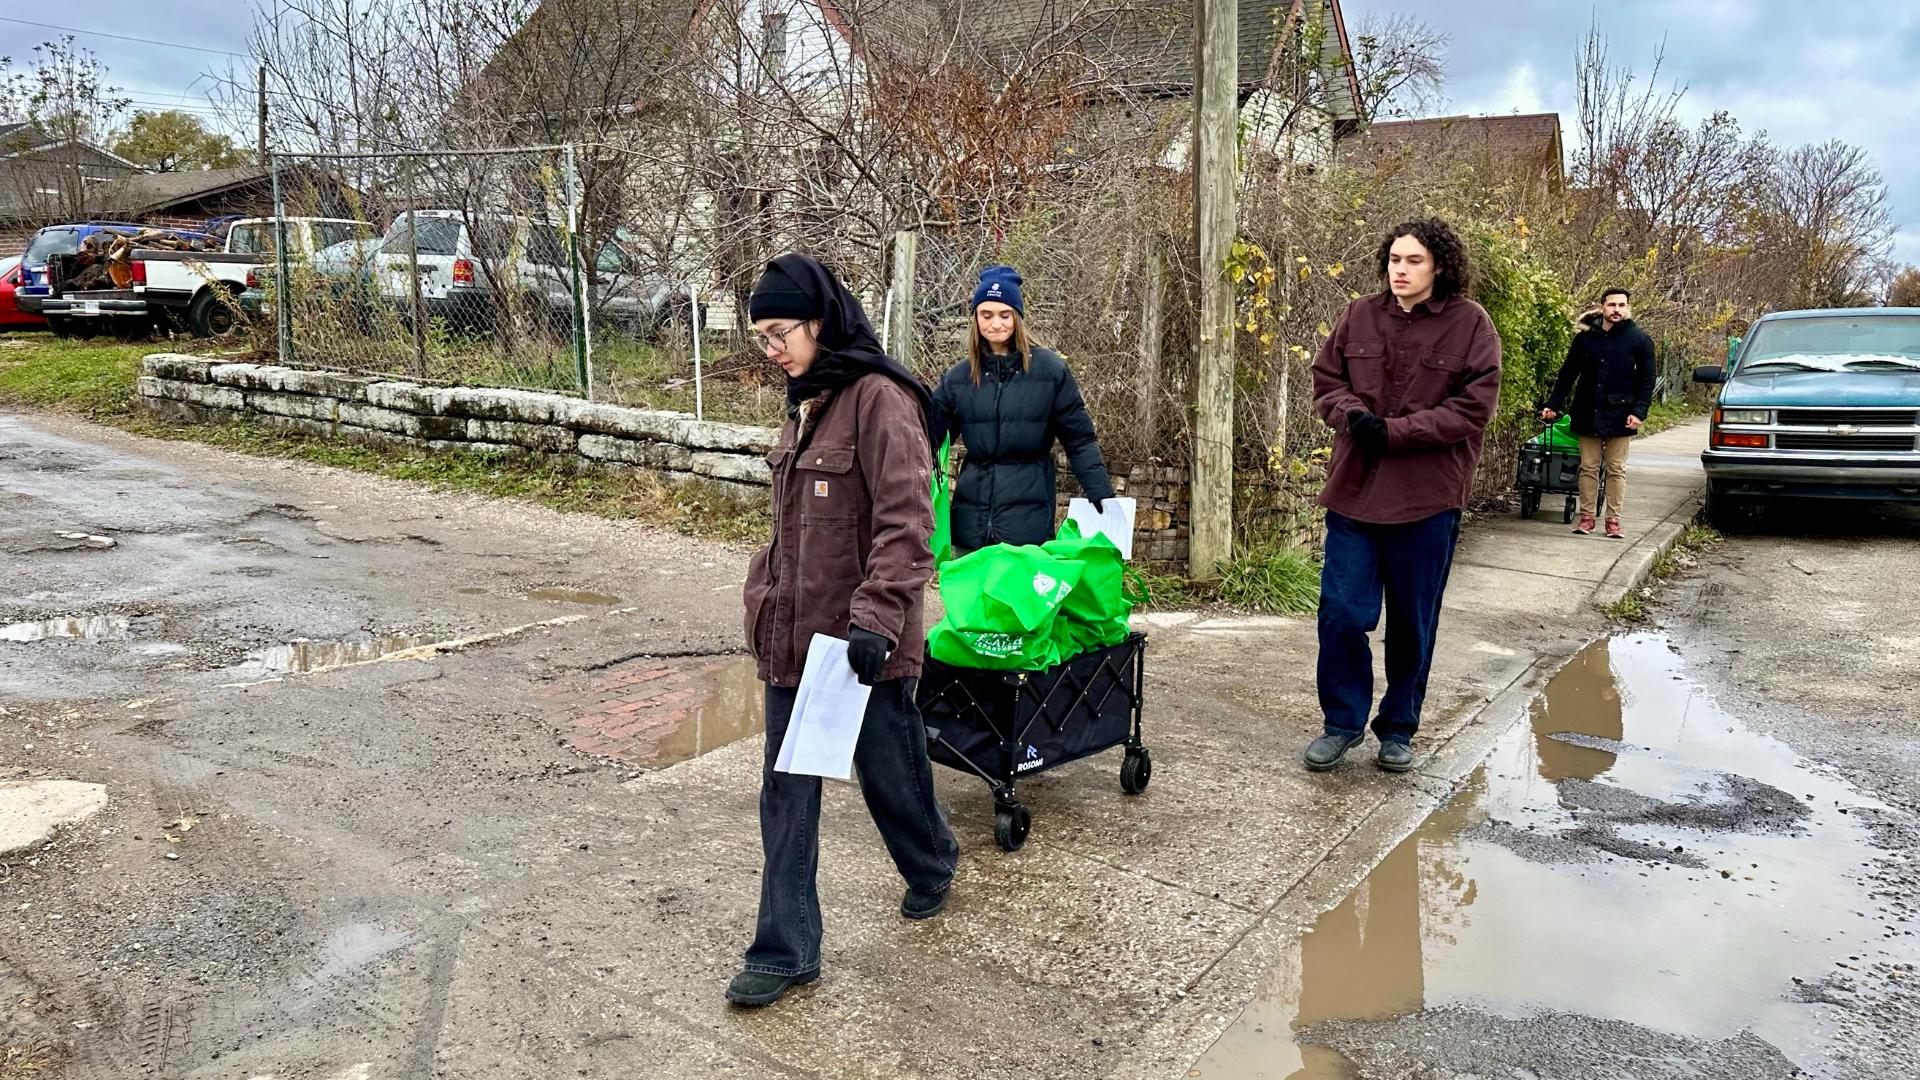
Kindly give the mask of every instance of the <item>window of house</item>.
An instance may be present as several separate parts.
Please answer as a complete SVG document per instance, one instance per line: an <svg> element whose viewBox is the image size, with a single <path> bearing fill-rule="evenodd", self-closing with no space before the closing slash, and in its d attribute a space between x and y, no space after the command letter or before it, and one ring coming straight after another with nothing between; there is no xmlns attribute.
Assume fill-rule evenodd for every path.
<svg viewBox="0 0 1920 1080"><path fill-rule="evenodd" d="M786 68L788 41L788 17L785 12L765 14L765 21L762 57L766 71L777 78L784 74Z"/></svg>

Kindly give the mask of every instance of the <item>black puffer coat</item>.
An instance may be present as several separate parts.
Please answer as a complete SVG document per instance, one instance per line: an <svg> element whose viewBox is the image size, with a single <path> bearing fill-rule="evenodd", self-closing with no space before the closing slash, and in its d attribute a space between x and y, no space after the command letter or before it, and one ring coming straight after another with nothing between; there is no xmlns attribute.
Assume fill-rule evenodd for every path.
<svg viewBox="0 0 1920 1080"><path fill-rule="evenodd" d="M1601 329L1597 318L1586 323L1588 328L1576 334L1554 386L1547 408L1568 414L1574 434L1602 438L1628 437L1636 433L1625 425L1629 415L1646 420L1656 385L1655 351L1652 339L1629 319L1609 331ZM1566 403L1571 392L1571 407Z"/></svg>
<svg viewBox="0 0 1920 1080"><path fill-rule="evenodd" d="M985 363L979 387L972 384L970 363L963 361L945 373L935 392L935 404L948 430L965 444L965 459L952 502L951 526L955 547L970 550L996 543L1039 544L1054 538L1056 487L1052 449L1056 440L1065 447L1071 468L1088 498L1112 498L1114 492L1083 397L1063 359L1051 350L1035 348L1027 371L1015 355L993 356Z"/></svg>

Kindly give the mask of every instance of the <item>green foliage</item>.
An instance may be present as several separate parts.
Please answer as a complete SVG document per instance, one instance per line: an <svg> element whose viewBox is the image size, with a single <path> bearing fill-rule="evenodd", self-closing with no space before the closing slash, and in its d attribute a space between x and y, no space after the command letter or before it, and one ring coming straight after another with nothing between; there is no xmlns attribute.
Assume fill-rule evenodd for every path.
<svg viewBox="0 0 1920 1080"><path fill-rule="evenodd" d="M1231 561L1222 567L1219 580L1210 582L1193 581L1177 575L1141 574L1149 599L1145 607L1161 609L1180 608L1220 604L1239 609L1282 615L1298 615L1313 611L1319 602L1320 562L1311 551L1282 541L1270 541L1240 550Z"/></svg>
<svg viewBox="0 0 1920 1080"><path fill-rule="evenodd" d="M1486 308L1501 338L1503 351L1502 386L1499 412L1489 430L1495 436L1511 436L1531 429L1538 403L1548 392L1573 336L1573 300L1559 277L1521 241L1489 226L1477 225L1465 229L1475 272L1474 298Z"/></svg>
<svg viewBox="0 0 1920 1080"><path fill-rule="evenodd" d="M252 157L228 136L207 130L199 118L183 111L167 110L158 112L140 111L135 114L124 133L112 145L113 152L136 163L159 172L233 167L246 164Z"/></svg>

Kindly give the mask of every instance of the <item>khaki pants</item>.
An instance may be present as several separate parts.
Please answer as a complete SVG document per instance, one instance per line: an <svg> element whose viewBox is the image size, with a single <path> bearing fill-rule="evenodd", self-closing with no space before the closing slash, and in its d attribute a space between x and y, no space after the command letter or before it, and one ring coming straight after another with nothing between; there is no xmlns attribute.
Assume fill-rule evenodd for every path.
<svg viewBox="0 0 1920 1080"><path fill-rule="evenodd" d="M1605 517L1618 517L1625 502L1626 480L1626 464L1632 436L1608 438L1580 436L1581 464L1579 482L1579 509L1582 514L1595 515L1600 477L1603 466L1606 474Z"/></svg>

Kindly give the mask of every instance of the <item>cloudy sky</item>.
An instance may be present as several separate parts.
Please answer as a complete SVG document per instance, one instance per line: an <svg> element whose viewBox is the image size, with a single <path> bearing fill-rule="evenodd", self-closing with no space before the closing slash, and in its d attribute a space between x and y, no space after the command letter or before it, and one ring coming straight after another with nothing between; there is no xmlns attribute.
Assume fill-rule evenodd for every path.
<svg viewBox="0 0 1920 1080"><path fill-rule="evenodd" d="M1455 0L1445 5L1396 0L1343 0L1350 29L1369 13L1416 12L1450 37L1446 113L1561 112L1571 127L1574 57L1591 19L1599 17L1616 61L1646 72L1663 41L1667 52L1666 77L1688 86L1682 108L1692 117L1728 110L1750 131L1765 130L1775 142L1788 145L1837 137L1864 147L1888 180L1895 217L1902 227L1896 254L1904 261L1920 263L1920 28L1920 3L1849 0L1618 0L1598 7L1569 0ZM180 45L244 53L248 27L244 6L228 0L94 0L87 4L13 5L0 20L0 52L21 61L34 44L60 32L19 22L25 19L93 32L76 36L107 63L114 78L146 108L178 103L205 108L211 78L247 68L243 57L172 47Z"/></svg>
<svg viewBox="0 0 1920 1080"><path fill-rule="evenodd" d="M1748 132L1763 130L1777 144L1794 145L1837 137L1865 148L1888 181L1894 218L1901 226L1895 256L1906 262L1920 263L1920 3L1849 0L1621 0L1597 6L1564 0L1453 0L1448 4L1411 4L1403 0L1342 0L1349 30L1355 34L1364 15L1412 11L1449 36L1446 113L1560 112L1570 142L1574 132L1574 60L1587 30L1597 17L1616 62L1646 74L1665 43L1664 78L1687 86L1681 110L1692 119L1723 110L1736 116Z"/></svg>

